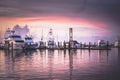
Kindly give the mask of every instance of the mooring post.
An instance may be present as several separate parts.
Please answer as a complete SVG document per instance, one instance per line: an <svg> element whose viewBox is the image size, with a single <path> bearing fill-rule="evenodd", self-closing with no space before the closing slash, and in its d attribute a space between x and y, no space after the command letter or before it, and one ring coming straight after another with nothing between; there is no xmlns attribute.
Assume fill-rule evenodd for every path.
<svg viewBox="0 0 120 80"><path fill-rule="evenodd" d="M66 44L64 40L63 46L64 44L64 49L66 49Z"/></svg>
<svg viewBox="0 0 120 80"><path fill-rule="evenodd" d="M59 45L59 41L58 44L58 48L60 48Z"/></svg>
<svg viewBox="0 0 120 80"><path fill-rule="evenodd" d="M12 49L13 51L13 42L11 42Z"/></svg>
<svg viewBox="0 0 120 80"><path fill-rule="evenodd" d="M90 51L90 49L91 43L89 41L89 45L88 46Z"/></svg>
<svg viewBox="0 0 120 80"><path fill-rule="evenodd" d="M82 45L83 46L81 41L80 44L80 49L82 49Z"/></svg>
<svg viewBox="0 0 120 80"><path fill-rule="evenodd" d="M109 46L109 41L107 41L107 50Z"/></svg>
<svg viewBox="0 0 120 80"><path fill-rule="evenodd" d="M71 48L71 44L69 40L69 50Z"/></svg>

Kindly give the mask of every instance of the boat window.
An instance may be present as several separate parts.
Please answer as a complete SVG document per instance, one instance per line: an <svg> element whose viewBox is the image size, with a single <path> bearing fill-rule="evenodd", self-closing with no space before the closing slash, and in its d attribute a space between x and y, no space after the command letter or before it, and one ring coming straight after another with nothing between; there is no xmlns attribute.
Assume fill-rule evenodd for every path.
<svg viewBox="0 0 120 80"><path fill-rule="evenodd" d="M25 42L22 40L17 40L14 42Z"/></svg>
<svg viewBox="0 0 120 80"><path fill-rule="evenodd" d="M27 40L32 40L32 38L24 38Z"/></svg>
<svg viewBox="0 0 120 80"><path fill-rule="evenodd" d="M11 38L21 38L21 36L11 36Z"/></svg>

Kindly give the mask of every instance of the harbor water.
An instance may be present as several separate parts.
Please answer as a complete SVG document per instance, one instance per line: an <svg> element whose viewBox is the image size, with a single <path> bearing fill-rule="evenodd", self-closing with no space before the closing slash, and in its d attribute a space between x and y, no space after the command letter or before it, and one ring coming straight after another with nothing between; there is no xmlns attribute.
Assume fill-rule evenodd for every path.
<svg viewBox="0 0 120 80"><path fill-rule="evenodd" d="M113 48L112 50L79 50L81 49L75 50L30 50L26 51L18 50L9 51L5 50L0 50L0 80L120 80L120 75L119 77L120 71L120 50L116 48L117 49Z"/></svg>

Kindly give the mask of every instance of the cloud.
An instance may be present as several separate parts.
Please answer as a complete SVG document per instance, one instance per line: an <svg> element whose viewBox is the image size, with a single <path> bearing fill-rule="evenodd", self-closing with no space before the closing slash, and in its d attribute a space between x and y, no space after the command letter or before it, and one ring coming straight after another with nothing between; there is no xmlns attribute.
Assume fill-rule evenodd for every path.
<svg viewBox="0 0 120 80"><path fill-rule="evenodd" d="M20 35L24 38L29 32L29 29L27 25L22 28L18 25L15 25L13 28L14 31L15 29L15 34Z"/></svg>
<svg viewBox="0 0 120 80"><path fill-rule="evenodd" d="M0 0L0 17L14 17L18 18L31 17L51 16L63 16L68 17L74 20L74 18L83 18L88 20L91 21L96 22L94 21L101 22L106 22L104 23L108 24L107 28L111 30L113 29L117 31L119 30L120 20L120 1L118 0Z"/></svg>
<svg viewBox="0 0 120 80"><path fill-rule="evenodd" d="M119 11L116 10L118 10L120 6L119 7L119 2L116 0L0 0L0 8L2 8L2 10L0 9L1 14L0 15L1 16L6 16L10 15L10 18L12 13L14 15L13 16L18 17L33 16L50 15L55 15L70 16L77 17L81 16L79 17L86 16L101 15L101 13L103 13L102 16L105 13L112 12L113 8L114 9L114 13L110 13L107 15L112 14L113 14L113 15ZM3 14L5 15L2 15Z"/></svg>

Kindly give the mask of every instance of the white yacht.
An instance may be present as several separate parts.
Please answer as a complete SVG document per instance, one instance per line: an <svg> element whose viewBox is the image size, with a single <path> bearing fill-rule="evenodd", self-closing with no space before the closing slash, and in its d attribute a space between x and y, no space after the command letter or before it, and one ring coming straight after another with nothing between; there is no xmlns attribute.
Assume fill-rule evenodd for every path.
<svg viewBox="0 0 120 80"><path fill-rule="evenodd" d="M23 49L24 44L24 40L22 39L20 35L13 34L16 32L14 30L10 30L10 28L8 28L5 33L5 40L4 38L5 43L4 47L7 49Z"/></svg>
<svg viewBox="0 0 120 80"><path fill-rule="evenodd" d="M32 37L31 36L27 36L27 34L24 41L25 41L24 49L37 49L38 48L38 44L34 42Z"/></svg>
<svg viewBox="0 0 120 80"><path fill-rule="evenodd" d="M53 33L52 29L51 28L48 34L48 35L47 48L49 49L54 49L55 47L55 45Z"/></svg>
<svg viewBox="0 0 120 80"><path fill-rule="evenodd" d="M107 45L105 41L103 40L98 40L98 46L103 48L104 47Z"/></svg>

